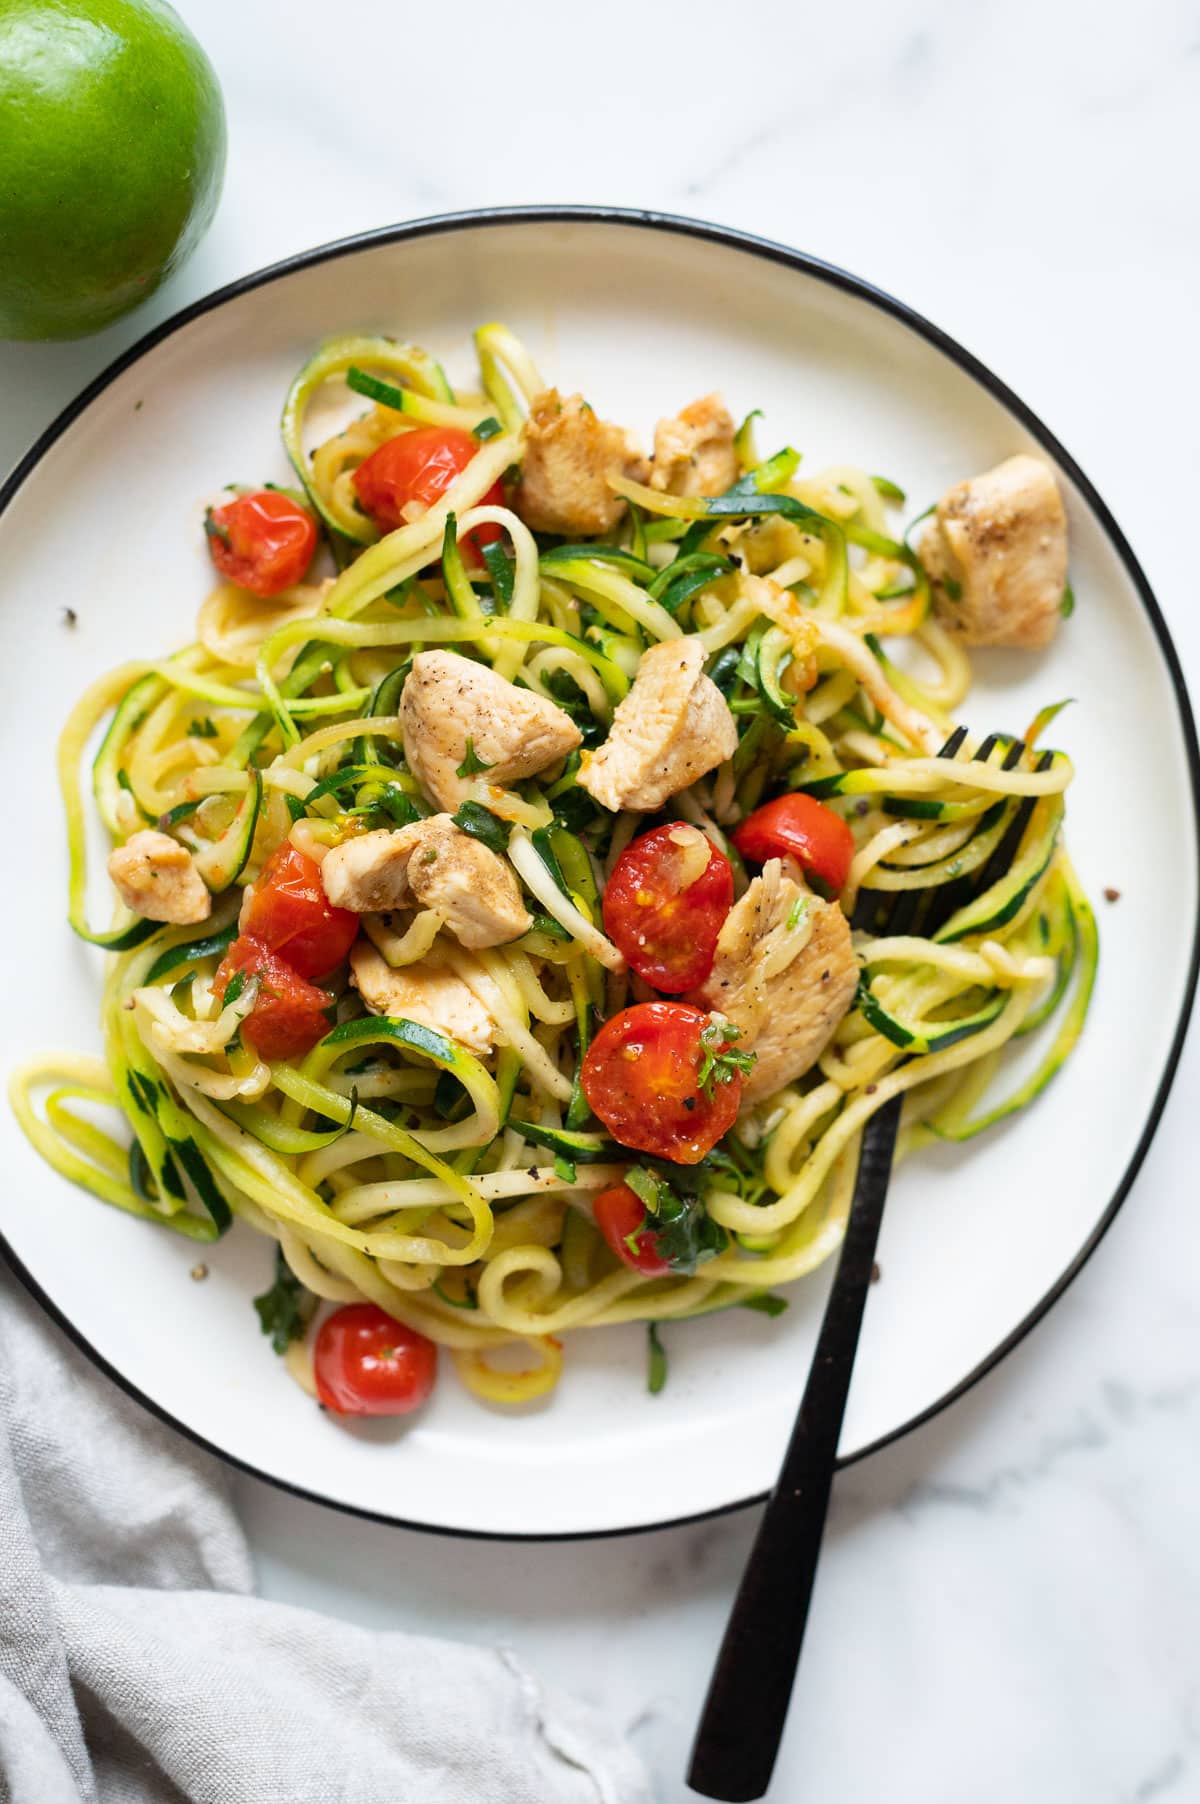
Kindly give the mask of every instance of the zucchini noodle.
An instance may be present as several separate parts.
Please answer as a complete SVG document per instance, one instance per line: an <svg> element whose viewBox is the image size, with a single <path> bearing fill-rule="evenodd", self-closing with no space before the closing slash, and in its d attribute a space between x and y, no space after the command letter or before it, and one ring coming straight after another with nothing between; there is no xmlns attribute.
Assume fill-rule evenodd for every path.
<svg viewBox="0 0 1200 1804"><path fill-rule="evenodd" d="M368 1301L449 1351L462 1383L490 1404L530 1404L558 1384L566 1330L707 1315L804 1276L837 1250L847 1218L863 1127L891 1096L905 1100L899 1155L975 1136L1039 1096L1077 1043L1098 965L1095 921L1061 839L1069 758L970 736L953 758L939 755L972 680L967 651L930 612L930 580L888 517L899 491L849 467L798 477L795 451L756 462L747 425L735 440L740 478L719 496L669 493L625 470L608 479L616 527L575 541L533 531L521 513L527 414L543 380L511 331L491 323L477 332L478 386L461 393L422 349L369 335L331 340L300 371L283 408L283 445L323 539L313 574L266 599L224 580L199 606L195 642L174 654L126 664L93 683L66 720L57 757L69 850L69 924L106 953L102 1058L46 1054L13 1072L9 1097L24 1133L53 1168L110 1206L198 1242L213 1242L235 1218L278 1243L280 1282L303 1299L282 1349L296 1381L313 1390L313 1335L332 1308ZM711 1154L672 1178L705 1228L702 1252L649 1274L615 1255L594 1221L592 1201L642 1161L596 1129L580 1087L581 1061L602 1019L648 992L605 927L603 888L628 845L657 820L690 824L675 836L698 872L696 826L730 861L737 896L751 880L727 835L765 799L799 789L820 800L849 826L855 847L840 905L851 914L860 895L951 899L939 931L855 932L859 991L811 1070L747 1106ZM446 648L571 715L584 748L510 784L489 781L487 762L463 760L467 798L454 818L504 860L533 923L513 942L468 950L433 903L364 917L361 943L396 985L435 977L489 1025L483 1052L454 1037L456 1024L371 1013L344 966L325 979L329 1028L302 1058L264 1058L244 1041L267 979L216 982L248 890L283 841L317 861L359 833L415 823L436 810L405 755L404 688L416 654ZM597 805L579 778L629 695L643 652L696 639L737 728L737 751L649 815ZM148 828L174 837L214 899L195 926L162 924L120 905L107 928L88 924L86 771L97 814L116 847ZM354 476L365 460L406 433L457 432L470 453L440 493L385 532L361 508ZM790 918L763 971L768 988L806 943L813 923ZM1011 1046L1037 1032L1039 1051L1005 1084ZM332 401L344 418L313 441Z"/></svg>

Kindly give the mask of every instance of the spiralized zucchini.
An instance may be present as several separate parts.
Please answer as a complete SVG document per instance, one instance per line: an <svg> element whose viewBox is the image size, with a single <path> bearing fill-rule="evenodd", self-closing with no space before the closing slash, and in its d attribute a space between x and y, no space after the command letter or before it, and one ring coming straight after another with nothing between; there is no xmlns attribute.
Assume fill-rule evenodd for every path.
<svg viewBox="0 0 1200 1804"><path fill-rule="evenodd" d="M813 1271L840 1243L863 1127L890 1096L904 1096L902 1155L938 1138L964 1141L1035 1099L1069 1054L1083 1027L1098 957L1094 919L1060 838L1069 760L1002 762L970 750L953 765L936 757L971 681L965 652L932 618L924 569L887 517L898 491L851 468L801 476L794 451L756 464L748 422L736 443L744 474L729 494L709 501L614 478L630 506L613 541L565 545L537 538L510 507L480 503L521 462L521 418L542 379L511 332L492 324L479 332L480 392L458 395L426 352L380 338L325 344L297 377L283 415L285 447L328 537L330 572L266 603L226 583L201 604L194 645L98 679L67 719L59 756L70 856L70 924L107 951L102 1059L53 1055L27 1062L12 1078L12 1106L33 1144L58 1171L113 1206L203 1243L237 1218L278 1242L291 1280L326 1305L365 1298L449 1349L462 1382L489 1402L527 1402L557 1384L565 1330L700 1315L759 1295ZM283 839L318 854L350 830L417 819L431 808L404 761L397 711L409 660L419 649L448 646L570 710L589 746L601 742L647 646L697 634L739 726L736 756L667 804L662 816L700 825L747 880L726 835L768 793L808 788L849 822L856 849L843 907L863 888L902 891L950 882L983 865L1024 798L1037 799L1010 872L933 939L855 935L862 976L858 999L810 1073L752 1109L686 1181L710 1228L696 1267L649 1278L613 1257L593 1224L588 1200L638 1162L596 1134L578 1085L580 1058L598 1022L637 995L599 919L602 876L646 821L605 814L578 784L578 756L471 806L522 882L535 925L514 945L467 953L430 909L366 928L393 969L435 953L492 1015L498 1050L482 1059L426 1025L370 1016L342 974L329 1033L305 1059L268 1065L246 1047L237 1029L254 996L219 1005L211 979L234 934L243 891ZM216 902L201 928L164 927L120 911L109 930L87 924L83 768L102 725L90 770L95 807L114 842L157 823L190 845ZM354 503L354 468L386 439L430 422L479 432L476 456L430 510L382 538ZM342 392L349 373L372 406L317 446L306 429L312 402ZM1037 1029L1045 1037L1039 1064L1006 1090L1002 1073L1011 1043ZM482 524L502 529L484 567L459 544ZM288 1366L310 1386L307 1353L294 1345ZM509 1342L526 1349L517 1363L492 1356Z"/></svg>

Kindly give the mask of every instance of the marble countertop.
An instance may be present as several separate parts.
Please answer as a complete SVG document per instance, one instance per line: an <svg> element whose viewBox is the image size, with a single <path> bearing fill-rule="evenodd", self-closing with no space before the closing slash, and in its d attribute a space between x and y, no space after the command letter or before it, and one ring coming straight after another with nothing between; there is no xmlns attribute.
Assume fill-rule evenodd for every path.
<svg viewBox="0 0 1200 1804"><path fill-rule="evenodd" d="M194 261L133 320L74 347L0 347L0 466L11 462L86 380L157 319L224 280L327 238L438 210L511 202L607 202L702 215L789 242L869 277L937 320L1008 380L1077 455L1117 514L1155 585L1193 683L1200 667L1190 515L1200 463L1195 423L1195 325L1200 262L1200 27L1194 7L1143 0L1133 21L1111 1L955 6L936 0L802 11L789 0L764 0L741 20L726 7L578 9L529 0L511 14L463 0L441 46L387 0L360 0L333 25L317 0L180 0L225 85L231 133L228 185L215 228ZM1200 1241L1189 1125L1200 1065L1194 1040L1143 1175L1105 1242L1064 1300L1003 1366L942 1417L840 1479L795 1705L771 1799L938 1804L1131 1804L1200 1798L1200 1564L1194 1546L1200 1467L1200 1367L1194 1295ZM755 1526L753 1513L622 1541L500 1549L355 1523L249 1480L237 1481L265 1592L369 1624L511 1643L537 1668L608 1706L647 1754L665 1804L682 1799L685 1752L733 1587Z"/></svg>

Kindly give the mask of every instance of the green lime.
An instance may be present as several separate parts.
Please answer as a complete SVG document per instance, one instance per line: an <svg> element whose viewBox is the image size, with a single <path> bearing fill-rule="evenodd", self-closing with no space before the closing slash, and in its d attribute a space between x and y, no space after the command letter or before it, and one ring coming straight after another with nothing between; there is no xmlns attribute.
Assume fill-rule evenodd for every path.
<svg viewBox="0 0 1200 1804"><path fill-rule="evenodd" d="M225 118L220 89L210 62L173 9L162 0L0 0L0 337L30 339L73 338L98 330L141 302L190 255L210 223L220 194L225 158Z"/></svg>

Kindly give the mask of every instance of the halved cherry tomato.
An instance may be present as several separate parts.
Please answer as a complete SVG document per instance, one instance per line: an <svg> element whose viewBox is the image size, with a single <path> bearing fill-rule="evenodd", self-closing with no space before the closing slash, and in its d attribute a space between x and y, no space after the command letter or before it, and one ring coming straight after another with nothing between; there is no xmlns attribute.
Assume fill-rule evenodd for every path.
<svg viewBox="0 0 1200 1804"><path fill-rule="evenodd" d="M421 503L421 512L436 502L477 453L480 447L471 434L460 428L429 425L402 432L382 445L358 466L352 480L363 508L382 531L389 532L405 524L411 516L405 511L410 503ZM466 536L475 550L502 537L500 527L487 523ZM503 505L503 491L498 481L483 496L480 505Z"/></svg>
<svg viewBox="0 0 1200 1804"><path fill-rule="evenodd" d="M374 1304L355 1304L339 1308L326 1319L318 1332L314 1353L314 1374L319 1400L329 1409L343 1415L392 1416L409 1414L426 1401L434 1386L437 1369L437 1347L431 1340L392 1318Z"/></svg>
<svg viewBox="0 0 1200 1804"><path fill-rule="evenodd" d="M805 793L791 793L779 797L751 813L731 837L742 857L762 864L775 857L792 857L836 894L844 887L856 848L849 826L833 811Z"/></svg>
<svg viewBox="0 0 1200 1804"><path fill-rule="evenodd" d="M332 906L325 896L319 865L285 840L267 860L239 923L241 931L280 956L302 977L313 978L328 974L344 959L358 931L359 917L353 912Z"/></svg>
<svg viewBox="0 0 1200 1804"><path fill-rule="evenodd" d="M602 897L605 930L639 975L660 991L679 994L703 982L712 970L718 936L734 900L733 872L729 862L696 827L670 822L635 839L619 857Z"/></svg>
<svg viewBox="0 0 1200 1804"><path fill-rule="evenodd" d="M210 556L218 571L234 584L262 596L273 596L301 581L311 564L317 545L317 525L312 515L288 495L272 489L239 494L234 500L207 512L205 526Z"/></svg>
<svg viewBox="0 0 1200 1804"><path fill-rule="evenodd" d="M658 1001L628 1007L603 1024L584 1058L581 1075L583 1092L596 1115L620 1143L682 1164L698 1163L736 1121L742 1087L740 1072L718 1061L703 1089L699 1073L710 1050L718 1055L729 1047L711 1028L713 1018L703 1010L677 1002ZM709 1049L700 1037L707 1028L716 1043Z"/></svg>
<svg viewBox="0 0 1200 1804"><path fill-rule="evenodd" d="M292 1059L308 1052L331 1028L326 1013L332 998L297 973L284 959L248 935L242 934L231 944L214 978L214 993L220 1001L237 971L260 977L261 987L253 1008L242 1024L243 1039L267 1061Z"/></svg>
<svg viewBox="0 0 1200 1804"><path fill-rule="evenodd" d="M656 1252L655 1236L643 1204L628 1185L619 1184L600 1193L594 1200L593 1211L596 1224L609 1247L622 1262L646 1276L662 1276L670 1270L670 1264Z"/></svg>

